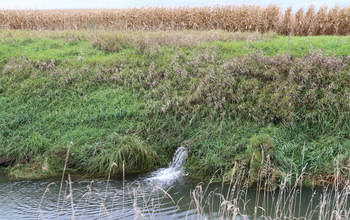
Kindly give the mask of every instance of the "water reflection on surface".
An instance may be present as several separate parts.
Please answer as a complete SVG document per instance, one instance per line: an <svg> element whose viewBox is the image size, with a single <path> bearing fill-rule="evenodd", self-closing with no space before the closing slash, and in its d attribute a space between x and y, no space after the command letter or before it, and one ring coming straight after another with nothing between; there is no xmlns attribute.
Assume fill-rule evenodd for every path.
<svg viewBox="0 0 350 220"><path fill-rule="evenodd" d="M71 219L73 215L78 219L121 219L132 219L136 216L156 219L167 216L171 217L176 213L180 213L176 204L180 199L183 206L188 207L189 203L188 195L191 185L185 179L180 178L173 182L173 186L169 186L164 182L152 182L152 184L144 179L129 177L123 182L121 179L112 179L108 181L104 179L88 178L81 176L71 176L72 182L72 193L70 196L68 180L63 185L60 200L57 209L57 203L60 184L60 177L47 179L35 180L31 180L11 181L4 176L0 176L0 205L1 215L0 219L53 219L57 217L60 219ZM166 194L171 194L171 199ZM182 218L181 213L178 217Z"/></svg>
<svg viewBox="0 0 350 220"><path fill-rule="evenodd" d="M13 181L8 179L4 176L0 176L0 189L1 219L56 219L71 219L73 215L77 219L185 219L219 219L219 214L225 218L231 218L236 207L238 212L249 215L237 215L235 219L268 219L260 216L273 216L276 212L276 203L279 198L280 192L259 192L255 190L238 190L234 193L227 193L228 185L223 188L221 184L212 184L208 187L204 184L194 184L182 176L171 182L161 181L149 181L149 175L139 176L129 176L124 182L119 178L114 178L110 180L86 177L72 174L72 194L70 194L67 178L62 186L62 190L57 209L57 203L61 177L37 180L27 180ZM282 204L279 210L285 213L294 212L294 216L299 216L299 208L302 216L316 208L321 200L317 190L303 189L301 198L296 190L293 200L288 200L290 204ZM225 200L238 203L225 215L224 211L220 212L219 206L223 204ZM289 195L285 192L281 198L283 203ZM194 194L199 195L200 202L192 198ZM315 211L313 219L318 219ZM313 196L313 205L309 202ZM200 206L196 205L196 201L200 203Z"/></svg>
<svg viewBox="0 0 350 220"><path fill-rule="evenodd" d="M187 155L187 149L180 146L168 168L162 168L150 173L138 176L128 176L124 179L120 178L112 178L108 180L103 178L89 177L75 174L65 176L61 185L61 177L36 180L11 180L0 174L0 219L73 219L124 219L233 219L237 220L264 219L349 219L350 213L350 187L339 191L334 190L294 188L272 191L263 191L241 188L240 184L194 183L186 178L181 171L183 160Z"/></svg>

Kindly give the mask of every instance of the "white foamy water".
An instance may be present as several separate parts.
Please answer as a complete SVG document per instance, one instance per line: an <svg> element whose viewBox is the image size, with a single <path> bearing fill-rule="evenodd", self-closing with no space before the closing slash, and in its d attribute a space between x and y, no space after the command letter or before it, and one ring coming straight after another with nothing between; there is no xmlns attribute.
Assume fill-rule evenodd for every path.
<svg viewBox="0 0 350 220"><path fill-rule="evenodd" d="M145 180L150 182L157 181L161 182L170 183L172 182L183 175L182 168L186 160L188 154L188 150L186 147L182 146L177 149L174 155L172 160L167 168L161 168L155 171L150 173L149 175Z"/></svg>

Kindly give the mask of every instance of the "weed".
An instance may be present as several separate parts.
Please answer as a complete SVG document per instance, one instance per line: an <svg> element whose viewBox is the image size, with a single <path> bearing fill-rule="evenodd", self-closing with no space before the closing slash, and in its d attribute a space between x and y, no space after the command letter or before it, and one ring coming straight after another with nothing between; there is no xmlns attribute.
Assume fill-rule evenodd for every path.
<svg viewBox="0 0 350 220"><path fill-rule="evenodd" d="M349 193L349 179L344 180L344 188L335 183L331 188L326 184L321 188L310 188L311 195L304 195L306 189L301 187L305 172L305 167L297 174L289 174L284 176L276 188L263 188L269 184L263 180L256 190L249 190L244 180L245 176L245 169L240 169L239 165L235 163L235 168L231 175L220 185L214 182L216 173L208 183L201 182L188 192L188 199L180 198L177 202L176 197L177 192L173 194L171 185L168 189L163 189L160 183L153 184L145 182L135 181L127 184L123 177L122 188L114 192L109 192L109 186L117 182L110 182L110 177L108 177L105 190L98 190L93 187L93 181L88 185L87 190L79 201L73 200L72 180L68 174L68 178L66 191L59 194L68 194L68 196L59 196L58 200L62 205L58 211L59 214L68 213L72 218L83 217L89 215L89 211L99 207L99 212L94 214L107 219L124 219L135 218L139 219L154 218L162 218L166 212L168 218L175 218L179 217L187 219L205 219L209 218L228 219L326 219L334 220L348 219L349 211L348 197ZM47 186L38 208L38 219L46 218L42 212L44 197L52 183ZM296 178L295 184L291 185L287 184L291 178ZM339 173L339 168L336 161L334 173ZM116 210L117 206L123 210ZM99 204L93 204L97 200ZM110 168L117 165L113 164Z"/></svg>

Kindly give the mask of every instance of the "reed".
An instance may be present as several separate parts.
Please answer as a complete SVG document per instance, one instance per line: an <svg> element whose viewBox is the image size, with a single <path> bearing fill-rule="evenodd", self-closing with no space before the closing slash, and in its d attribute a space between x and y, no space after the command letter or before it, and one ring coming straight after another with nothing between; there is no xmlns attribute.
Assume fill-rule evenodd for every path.
<svg viewBox="0 0 350 220"><path fill-rule="evenodd" d="M165 30L215 30L219 29L227 31L240 32L258 32L262 33L271 32L275 32L286 35L295 35L299 36L314 35L348 35L350 32L350 6L342 7L338 6L328 9L326 5L316 11L314 5L305 10L301 8L294 13L291 6L284 12L277 6L272 4L267 6L249 5L220 5L209 7L180 7L174 8L160 7L156 7L121 9L90 9L68 10L0 10L0 28L5 29L48 30L112 29L115 30L146 30L150 31Z"/></svg>
<svg viewBox="0 0 350 220"><path fill-rule="evenodd" d="M123 178L122 189L115 192L109 192L109 186L116 183L107 178L105 190L94 189L93 182L88 185L87 190L79 200L73 200L72 182L69 174L66 188L58 198L61 205L57 213L73 219L89 217L89 210L94 212L94 215L98 214L99 218L108 219L153 219L164 218L161 206L166 205L167 213L166 218L176 219L180 216L184 219L242 219L246 220L255 219L300 219L313 220L317 219L340 220L349 220L350 208L348 197L350 190L350 178L346 179L342 188L336 181L333 185L326 184L321 188L312 188L312 195L306 198L306 207L301 207L301 202L303 195L302 181L305 174L305 168L298 173L284 176L277 188L263 188L270 185L261 178L261 183L254 192L245 183L245 170L236 167L235 171L220 185L212 182L219 173L214 174L212 179L207 183L199 182L196 187L188 192L190 200L184 202L182 198L176 200L172 192L171 186L164 189L161 183L151 183L136 181L127 184ZM37 219L46 219L42 211L45 195L50 189L52 183L47 186L38 208ZM95 196L101 205L96 205L92 200ZM297 179L292 186L287 183L292 179ZM335 160L335 173L340 171ZM255 196L251 193L255 192Z"/></svg>

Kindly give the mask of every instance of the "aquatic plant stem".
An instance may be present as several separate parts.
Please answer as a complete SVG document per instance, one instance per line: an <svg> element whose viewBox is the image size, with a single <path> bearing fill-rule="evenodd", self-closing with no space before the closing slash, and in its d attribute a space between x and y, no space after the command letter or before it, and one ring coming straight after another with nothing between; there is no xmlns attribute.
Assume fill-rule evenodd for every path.
<svg viewBox="0 0 350 220"><path fill-rule="evenodd" d="M75 214L74 207L73 196L72 183L71 179L70 174L68 174L68 178L69 190L69 194L68 198L69 197L71 201L72 217L71 219L73 219L71 220L75 219Z"/></svg>
<svg viewBox="0 0 350 220"><path fill-rule="evenodd" d="M123 161L122 168L123 172L123 176L122 185L123 183L122 188L123 186L122 193L122 217L124 217L124 212L125 208L124 203L125 191L124 193L125 187L125 167L124 162L126 161Z"/></svg>
<svg viewBox="0 0 350 220"><path fill-rule="evenodd" d="M69 157L70 149L73 144L73 142L69 142L71 143L68 146L68 148L66 156L65 163L63 171L61 180L60 184L60 188L59 190L57 203L56 208L56 214L55 219L57 219L58 215L58 209L60 201L60 197L62 190L63 183L65 171L66 170Z"/></svg>
<svg viewBox="0 0 350 220"><path fill-rule="evenodd" d="M46 193L49 191L49 187L52 185L57 185L53 182L49 184L48 184L41 198L38 208L38 215L42 218L40 219L44 219L43 213L41 209L41 207L43 203Z"/></svg>
<svg viewBox="0 0 350 220"><path fill-rule="evenodd" d="M301 216L301 202L302 196L301 198L302 193L303 183L303 176L301 176L300 183L300 190L299 205L299 216ZM302 153L302 167L304 167L305 150L305 141L303 146ZM302 170L301 173L302 171L301 175L303 175L303 168Z"/></svg>

